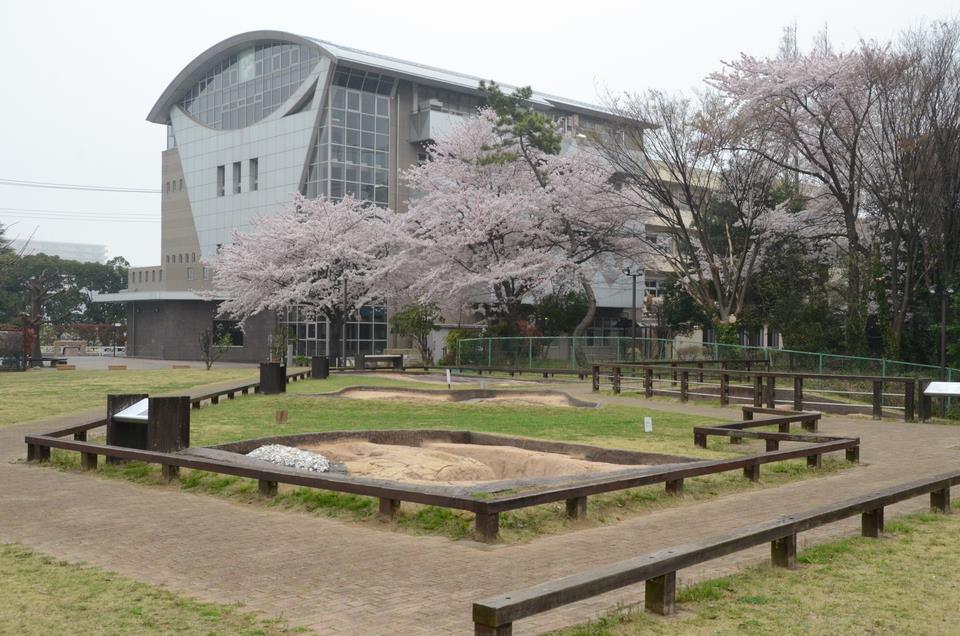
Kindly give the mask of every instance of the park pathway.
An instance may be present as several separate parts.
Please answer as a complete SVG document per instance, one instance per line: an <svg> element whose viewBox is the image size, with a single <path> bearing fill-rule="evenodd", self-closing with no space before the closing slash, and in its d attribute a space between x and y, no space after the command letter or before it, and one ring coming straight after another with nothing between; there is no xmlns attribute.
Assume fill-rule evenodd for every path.
<svg viewBox="0 0 960 636"><path fill-rule="evenodd" d="M833 502L924 476L958 468L960 456L960 427L826 416L821 425L825 433L861 436L863 466L822 477L648 513L610 525L540 538L526 544L494 546L430 536L421 537L182 492L175 488L151 487L25 464L24 434L53 428L46 422L0 428L0 542L15 542L57 558L82 561L207 601L244 604L247 608L279 616L323 634L464 634L472 632L471 603L478 598L730 530L743 525ZM536 633L592 618L618 603L633 603L643 598L642 584L516 623L515 634ZM729 573L738 567L768 559L768 549L758 548L680 572L680 584ZM599 400L736 419L737 410L654 400L602 397ZM799 535L801 546L856 531L858 518ZM928 503L925 497L895 506L888 515L925 508Z"/></svg>

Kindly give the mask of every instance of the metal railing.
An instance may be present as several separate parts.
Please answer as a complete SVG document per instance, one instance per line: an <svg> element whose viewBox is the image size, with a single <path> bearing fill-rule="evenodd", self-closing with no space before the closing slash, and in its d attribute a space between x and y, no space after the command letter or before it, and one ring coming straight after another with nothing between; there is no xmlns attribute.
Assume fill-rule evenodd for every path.
<svg viewBox="0 0 960 636"><path fill-rule="evenodd" d="M828 375L833 374L890 377L940 377L940 366L876 358L798 351L768 347L706 343L678 342L671 339L604 337L543 336L539 337L509 337L465 338L457 341L456 366L504 367L529 369L548 368L564 368L575 369L597 363L628 362L635 360L661 360L665 361L735 359L760 359L768 361L772 370ZM960 379L960 369L946 368L946 380ZM586 365L577 363L578 349L586 361Z"/></svg>

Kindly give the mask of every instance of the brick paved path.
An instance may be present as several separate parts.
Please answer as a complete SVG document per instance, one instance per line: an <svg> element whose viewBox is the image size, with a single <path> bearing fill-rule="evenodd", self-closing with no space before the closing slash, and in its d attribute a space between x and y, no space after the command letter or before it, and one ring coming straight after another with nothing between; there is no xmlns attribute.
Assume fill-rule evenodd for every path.
<svg viewBox="0 0 960 636"><path fill-rule="evenodd" d="M34 423L0 430L0 542L17 542L43 553L97 565L149 583L164 584L173 590L212 602L237 602L327 634L442 634L471 632L470 605L477 598L673 545L957 467L960 427L898 423L831 417L823 421L824 432L861 436L863 467L763 491L728 495L711 501L653 512L613 525L545 537L522 545L492 546L431 536L417 537L328 519L244 505L216 498L27 465L18 460L25 456L23 434L51 427ZM517 623L515 633L534 633L595 617L618 602L632 603L642 598L642 584ZM681 584L730 572L739 566L768 558L767 548L758 548L680 572ZM855 530L857 519L800 535L801 546ZM616 398L600 399L661 409L681 409L677 403ZM737 411L690 405L686 410L734 419ZM926 498L899 505L887 515L926 507Z"/></svg>

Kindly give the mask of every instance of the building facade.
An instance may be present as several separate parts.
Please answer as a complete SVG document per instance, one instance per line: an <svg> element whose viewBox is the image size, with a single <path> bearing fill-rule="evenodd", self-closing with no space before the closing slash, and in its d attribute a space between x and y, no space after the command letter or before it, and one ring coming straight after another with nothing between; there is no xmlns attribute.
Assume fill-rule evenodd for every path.
<svg viewBox="0 0 960 636"><path fill-rule="evenodd" d="M283 32L257 31L230 37L199 55L167 86L146 119L167 128L167 147L161 161L161 259L155 267L131 268L128 288L121 293L99 295L98 302L126 302L130 334L129 356L190 359L199 357L198 332L210 328L232 332L235 344L225 359L254 361L265 358L272 334L278 325L286 325L296 340L296 354L324 354L327 350L327 325L290 311L285 316L260 316L246 323L242 332L216 317L216 303L199 294L211 291L209 262L214 260L219 247L230 242L232 230L248 230L254 217L276 213L290 206L294 194L335 199L350 196L403 212L410 194L398 178L402 170L425 158L425 145L483 104L478 78ZM603 124L608 115L601 107L534 92L530 106L551 115L568 138ZM347 327L347 352L376 353L398 344L387 331L388 306L361 310ZM625 318L631 305L632 279L617 271L595 278L600 309L597 328ZM656 279L641 280L640 303L645 288L656 285Z"/></svg>

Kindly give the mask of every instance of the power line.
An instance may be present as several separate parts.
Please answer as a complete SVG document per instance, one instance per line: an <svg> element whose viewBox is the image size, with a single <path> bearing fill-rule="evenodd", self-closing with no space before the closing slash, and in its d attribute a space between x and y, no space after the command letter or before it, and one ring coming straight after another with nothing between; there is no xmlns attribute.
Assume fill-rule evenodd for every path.
<svg viewBox="0 0 960 636"><path fill-rule="evenodd" d="M34 214L66 214L76 216L88 217L93 216L138 216L146 218L160 219L159 215L155 212L147 210L42 210L35 208L4 208L0 207L0 212L22 212Z"/></svg>
<svg viewBox="0 0 960 636"><path fill-rule="evenodd" d="M155 223L160 221L160 217L149 213L127 212L90 212L63 210L44 210L9 208L0 207L0 211L3 215L17 218L32 219L43 221L120 222L132 222Z"/></svg>
<svg viewBox="0 0 960 636"><path fill-rule="evenodd" d="M0 178L0 185L54 189L105 192L130 193L159 194L161 189L132 188L122 187L92 185L70 184L46 182L39 182Z"/></svg>

